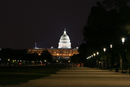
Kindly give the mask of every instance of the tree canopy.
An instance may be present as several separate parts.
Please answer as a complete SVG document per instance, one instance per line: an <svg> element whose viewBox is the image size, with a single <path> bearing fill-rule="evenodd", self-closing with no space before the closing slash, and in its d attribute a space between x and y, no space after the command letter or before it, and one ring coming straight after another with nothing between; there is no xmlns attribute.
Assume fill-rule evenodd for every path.
<svg viewBox="0 0 130 87"><path fill-rule="evenodd" d="M121 41L121 37L128 37L130 33L130 8L129 4L130 0L104 0L102 3L98 2L97 2L95 7L94 5L91 9L91 11L83 31L84 38L84 42L86 46L87 51L88 55L90 51L92 53L94 51L100 50L104 47L109 45L112 44L120 43ZM82 45L81 44L81 48L79 49L82 49ZM79 51L82 52L81 50Z"/></svg>

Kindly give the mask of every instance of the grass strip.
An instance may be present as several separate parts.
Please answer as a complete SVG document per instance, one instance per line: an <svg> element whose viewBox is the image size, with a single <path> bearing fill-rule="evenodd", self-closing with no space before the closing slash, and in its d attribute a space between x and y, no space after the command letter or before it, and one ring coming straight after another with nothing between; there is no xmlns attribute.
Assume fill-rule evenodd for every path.
<svg viewBox="0 0 130 87"><path fill-rule="evenodd" d="M25 83L29 81L30 80L38 79L41 78L49 76L50 74L54 74L61 69L67 68L65 67L60 67L44 66L1 66L0 69L0 85L14 85L18 84L20 85L21 83Z"/></svg>

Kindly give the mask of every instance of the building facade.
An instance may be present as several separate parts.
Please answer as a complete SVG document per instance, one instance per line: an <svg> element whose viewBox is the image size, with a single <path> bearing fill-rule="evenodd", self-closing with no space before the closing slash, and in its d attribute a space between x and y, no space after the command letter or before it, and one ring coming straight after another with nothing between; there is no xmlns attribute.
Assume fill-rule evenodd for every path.
<svg viewBox="0 0 130 87"><path fill-rule="evenodd" d="M74 54L78 54L79 52L78 51L78 47L73 49L71 48L71 44L70 39L66 32L66 30L65 28L62 36L61 36L58 44L58 48L54 48L52 47L48 49L47 47L47 49L43 48L42 50L42 48L38 48L35 42L35 48L33 49L28 49L28 53L32 53L30 54L36 53L40 56L43 51L48 50L48 51L52 56L54 61L55 60L59 60L63 59L70 60L70 57L74 55Z"/></svg>

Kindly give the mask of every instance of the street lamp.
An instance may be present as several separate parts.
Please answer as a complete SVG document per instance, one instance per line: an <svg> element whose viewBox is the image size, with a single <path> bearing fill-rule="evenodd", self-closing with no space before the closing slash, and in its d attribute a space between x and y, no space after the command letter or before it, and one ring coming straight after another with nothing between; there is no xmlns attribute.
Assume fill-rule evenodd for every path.
<svg viewBox="0 0 130 87"><path fill-rule="evenodd" d="M124 45L125 39L124 36L122 39L121 37L122 44ZM123 59L124 55L122 58L122 71L123 73L123 69L124 65L123 66L124 62L123 64L124 60ZM123 47L123 54L125 54L124 51L124 46Z"/></svg>
<svg viewBox="0 0 130 87"><path fill-rule="evenodd" d="M90 59L92 57L90 56L86 59Z"/></svg>
<svg viewBox="0 0 130 87"><path fill-rule="evenodd" d="M46 62L46 60L43 61Z"/></svg>
<svg viewBox="0 0 130 87"><path fill-rule="evenodd" d="M97 67L99 67L99 63L98 65L99 60L97 58L96 63ZM99 53L99 52L96 53L98 57Z"/></svg>
<svg viewBox="0 0 130 87"><path fill-rule="evenodd" d="M97 55L99 55L99 52L97 52Z"/></svg>
<svg viewBox="0 0 130 87"><path fill-rule="evenodd" d="M104 54L106 52L106 48L103 48ZM103 61L105 64L105 60L104 59L106 59L105 55L103 59ZM103 65L102 63L102 67L105 68L104 63Z"/></svg>
<svg viewBox="0 0 130 87"><path fill-rule="evenodd" d="M111 55L110 59L109 57L110 61L109 66L110 68L110 72L111 70L112 57L111 59L112 55ZM112 50L113 46L114 45L110 44L110 51L108 51L112 54ZM116 70L117 70L117 69L116 68Z"/></svg>
<svg viewBox="0 0 130 87"><path fill-rule="evenodd" d="M103 48L103 51L106 52L106 48Z"/></svg>
<svg viewBox="0 0 130 87"><path fill-rule="evenodd" d="M55 61L58 62L58 60Z"/></svg>
<svg viewBox="0 0 130 87"><path fill-rule="evenodd" d="M110 44L110 48L114 47L112 46L114 45Z"/></svg>
<svg viewBox="0 0 130 87"><path fill-rule="evenodd" d="M125 40L124 36L122 39L121 37L122 43L124 45Z"/></svg>
<svg viewBox="0 0 130 87"><path fill-rule="evenodd" d="M95 52L93 55L96 56Z"/></svg>

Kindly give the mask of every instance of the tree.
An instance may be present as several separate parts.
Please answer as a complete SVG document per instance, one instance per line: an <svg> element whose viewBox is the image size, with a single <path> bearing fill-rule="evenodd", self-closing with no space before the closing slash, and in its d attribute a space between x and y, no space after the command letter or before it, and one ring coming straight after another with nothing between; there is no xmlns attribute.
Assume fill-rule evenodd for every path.
<svg viewBox="0 0 130 87"><path fill-rule="evenodd" d="M80 62L80 59L78 58L80 58L78 53L77 55L73 54L75 55L71 56L71 62L76 64Z"/></svg>
<svg viewBox="0 0 130 87"><path fill-rule="evenodd" d="M92 8L89 16L83 31L84 39L84 44L86 48L85 50L82 45L82 43L79 48L83 50L79 50L82 55L86 55L89 56L95 52L100 51L102 51L103 46L104 47L108 47L111 43L118 46L115 52L119 53L120 50L119 49L121 41L120 42L121 37L125 36L123 37L129 36L130 32L130 15L130 6L129 8L128 3L130 0L104 0L102 3L98 2L97 2L96 6L93 6Z"/></svg>
<svg viewBox="0 0 130 87"><path fill-rule="evenodd" d="M41 58L42 61L47 60L48 62L52 62L52 56L48 51L47 49L45 52L44 50L41 54L41 56L42 60Z"/></svg>
<svg viewBox="0 0 130 87"><path fill-rule="evenodd" d="M114 40L119 40L121 36L124 36L129 33L127 31L128 29L126 28L126 24L130 22L129 21L130 17L129 18L130 13L130 9L125 2L129 0L104 0L104 2L103 3L97 2L97 5L93 7L92 6L91 12L88 18L88 20L85 27L84 26L84 31L83 33L85 42L87 43L89 43L87 44L91 46L91 50L92 48L97 49L98 49L102 47L103 45L107 45L111 43L113 43L116 41ZM121 1L125 3L126 4L121 5L120 6L121 2ZM116 2L117 4L117 5L115 4Z"/></svg>

